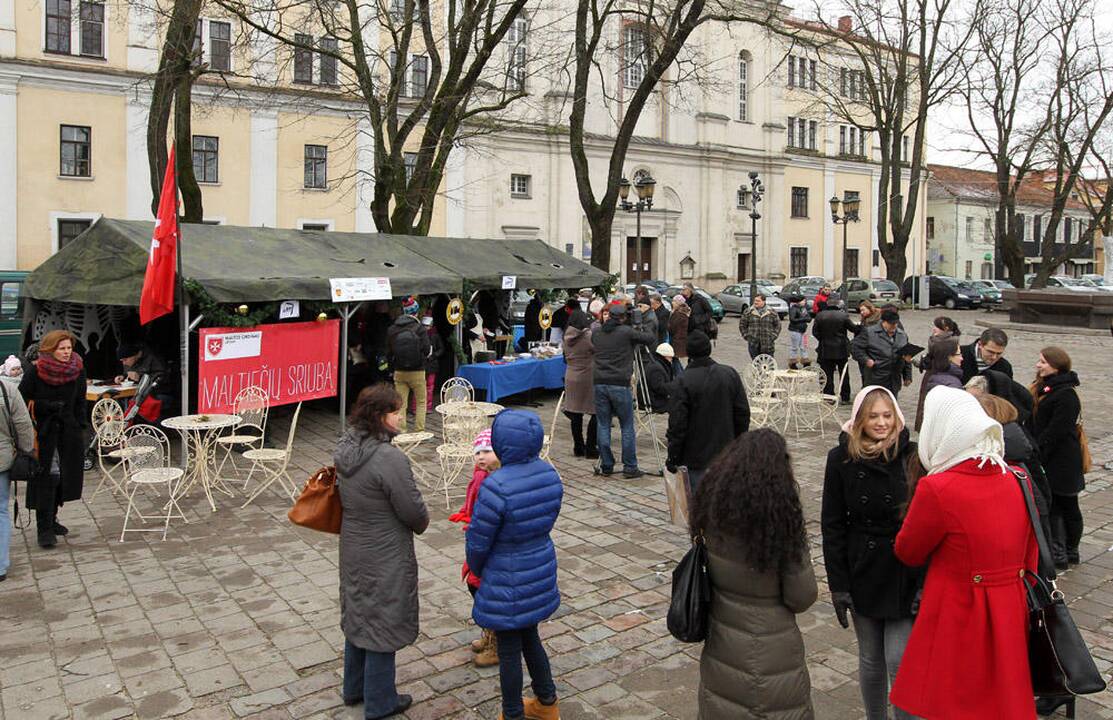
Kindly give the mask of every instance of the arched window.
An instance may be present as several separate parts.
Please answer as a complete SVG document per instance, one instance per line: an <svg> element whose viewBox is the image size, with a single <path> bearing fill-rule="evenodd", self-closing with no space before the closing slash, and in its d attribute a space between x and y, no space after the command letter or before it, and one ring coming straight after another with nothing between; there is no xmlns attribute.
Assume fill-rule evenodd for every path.
<svg viewBox="0 0 1113 720"><path fill-rule="evenodd" d="M752 58L748 51L743 51L739 53L738 64L738 120L744 122L750 122L750 85L751 63Z"/></svg>
<svg viewBox="0 0 1113 720"><path fill-rule="evenodd" d="M525 90L526 80L526 71L528 18L523 11L513 22L507 33L508 53L507 80L508 89L513 91L520 92Z"/></svg>

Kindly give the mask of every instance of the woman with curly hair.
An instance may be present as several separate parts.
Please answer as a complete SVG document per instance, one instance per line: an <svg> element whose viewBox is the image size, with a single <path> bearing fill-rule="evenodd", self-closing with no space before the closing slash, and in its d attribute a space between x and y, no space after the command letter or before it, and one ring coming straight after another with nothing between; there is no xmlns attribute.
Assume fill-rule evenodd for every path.
<svg viewBox="0 0 1113 720"><path fill-rule="evenodd" d="M810 697L810 681L805 661L804 645L794 617L814 604L818 590L808 551L803 514L785 440L775 431L762 429L742 434L723 451L707 471L693 498L690 520L693 535L702 535L707 546L711 596L709 632L701 657L698 703L700 720L760 718L779 720L801 720L814 718Z"/></svg>

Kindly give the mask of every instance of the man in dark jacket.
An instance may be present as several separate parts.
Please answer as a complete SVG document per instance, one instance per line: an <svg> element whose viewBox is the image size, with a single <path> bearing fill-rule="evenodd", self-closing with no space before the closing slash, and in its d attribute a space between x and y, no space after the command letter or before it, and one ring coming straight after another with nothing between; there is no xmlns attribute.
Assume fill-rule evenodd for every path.
<svg viewBox="0 0 1113 720"><path fill-rule="evenodd" d="M912 380L910 359L898 353L908 345L908 337L900 327L900 316L895 310L884 310L879 324L866 327L851 343L851 354L865 369L862 386L878 385L888 389L896 396L903 386L910 385Z"/></svg>
<svg viewBox="0 0 1113 720"><path fill-rule="evenodd" d="M710 328L714 321L710 304L707 299L695 291L693 284L689 282L684 284L681 293L684 297L691 311L688 328L690 333L693 330L699 330L705 333L711 338L714 334Z"/></svg>
<svg viewBox="0 0 1113 720"><path fill-rule="evenodd" d="M739 321L739 332L747 342L751 359L763 354L773 356L775 352L775 342L781 331L781 324L779 316L776 311L766 305L765 295L759 293L755 297L753 303L741 313Z"/></svg>
<svg viewBox="0 0 1113 720"><path fill-rule="evenodd" d="M640 310L633 311L633 327L629 322L629 315L625 303L612 303L609 307L609 317L598 332L591 333L594 350L593 377L600 463L595 469L596 474L608 476L613 473L615 460L611 447L611 420L616 415L620 423L622 443L623 476L635 479L643 474L637 465L636 442L631 385L635 345L654 345L657 336L644 330Z"/></svg>
<svg viewBox="0 0 1113 720"><path fill-rule="evenodd" d="M990 369L1004 374L1012 379L1013 375L1011 364L1003 357L1008 341L1008 336L1003 330L996 328L987 328L976 342L961 347L962 361L961 367L963 385L973 377Z"/></svg>
<svg viewBox="0 0 1113 720"><path fill-rule="evenodd" d="M671 312L664 302L660 293L652 292L649 296L649 302L650 306L657 318L657 328L658 344L667 342L668 338L668 329Z"/></svg>
<svg viewBox="0 0 1113 720"><path fill-rule="evenodd" d="M830 395L834 393L835 372L840 376L839 393L842 402L846 403L850 402L851 396L850 380L846 373L850 342L847 334L856 335L860 329L849 317L839 298L833 298L828 301L825 309L818 314L813 323L812 334L817 340L816 350L819 363L827 378L823 393Z"/></svg>
<svg viewBox="0 0 1113 720"><path fill-rule="evenodd" d="M394 370L394 385L402 400L403 412L409 406L409 393L413 392L415 399L415 431L422 432L425 428L427 392L425 362L431 352L431 344L428 334L417 319L418 304L412 297L403 303L403 314L396 319L388 331L387 340L388 357ZM399 430L404 433L407 427L406 417L403 413Z"/></svg>
<svg viewBox="0 0 1113 720"><path fill-rule="evenodd" d="M529 343L542 341L544 332L540 322L540 314L544 305L541 300L537 291L531 291L532 296L525 310L523 336L519 339L516 349L520 352L527 352L529 348Z"/></svg>
<svg viewBox="0 0 1113 720"><path fill-rule="evenodd" d="M710 340L703 332L695 331L688 335L689 364L684 374L674 383L667 434L667 469L674 473L679 466L687 466L693 493L708 467L717 455L737 437L749 429L750 409L740 376L735 368L712 361Z"/></svg>

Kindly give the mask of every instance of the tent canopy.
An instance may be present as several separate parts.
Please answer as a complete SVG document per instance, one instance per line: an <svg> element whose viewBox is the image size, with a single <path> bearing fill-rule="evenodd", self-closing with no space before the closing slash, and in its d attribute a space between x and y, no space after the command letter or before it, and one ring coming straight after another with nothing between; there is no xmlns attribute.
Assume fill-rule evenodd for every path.
<svg viewBox="0 0 1113 720"><path fill-rule="evenodd" d="M480 288L500 288L502 275L516 275L518 287L565 288L597 286L607 274L540 241L467 239L189 224L182 227L183 275L200 283L217 302L265 302L289 299L326 301L330 296L329 278L390 277L393 295L459 293L465 280ZM30 274L23 289L27 295L35 299L87 304L138 306L154 222L102 218Z"/></svg>

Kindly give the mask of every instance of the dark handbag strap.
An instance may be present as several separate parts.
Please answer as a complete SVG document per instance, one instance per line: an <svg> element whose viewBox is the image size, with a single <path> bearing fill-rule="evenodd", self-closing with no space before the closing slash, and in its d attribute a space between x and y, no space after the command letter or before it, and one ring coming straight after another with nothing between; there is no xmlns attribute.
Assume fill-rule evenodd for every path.
<svg viewBox="0 0 1113 720"><path fill-rule="evenodd" d="M1039 566L1046 568L1055 568L1047 541L1042 529L1029 482L1029 476L1025 472L1011 467L1012 473L1019 483L1025 503L1031 527L1037 542L1039 557ZM1044 578L1038 573L1033 576L1046 598L1033 604L1034 608L1044 607L1052 601L1063 596L1058 589L1054 578ZM1029 586L1028 590L1030 600L1034 600L1035 587Z"/></svg>

